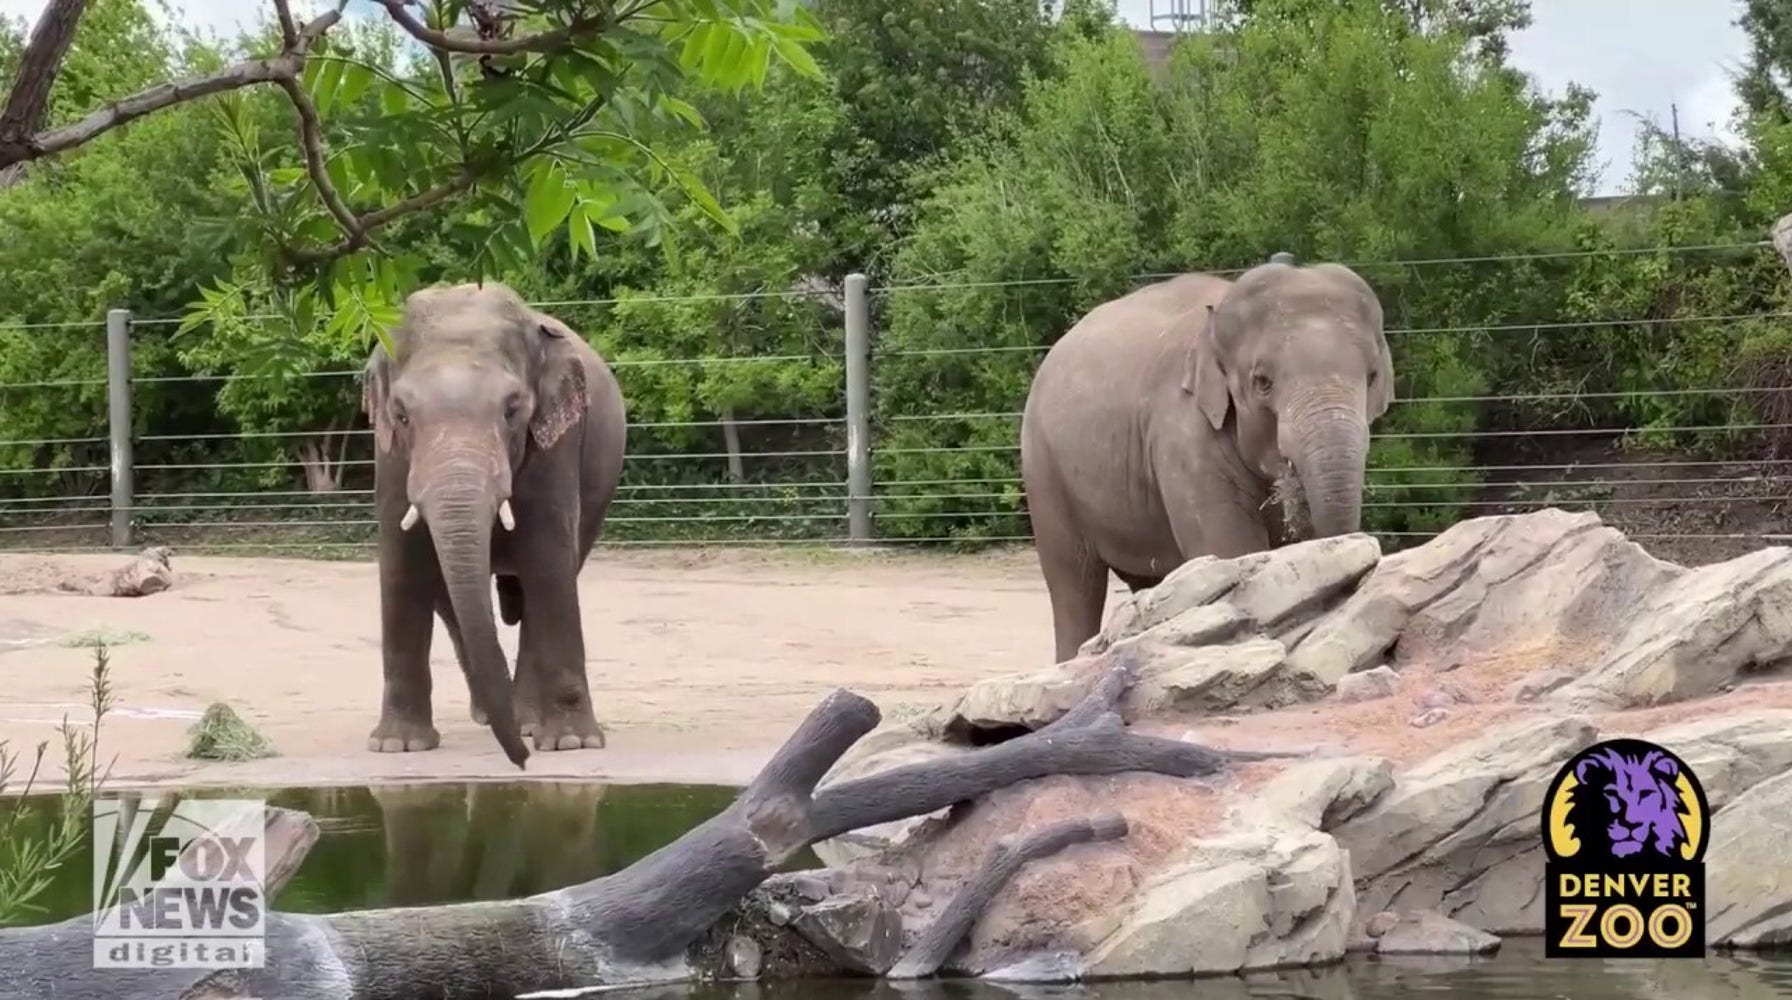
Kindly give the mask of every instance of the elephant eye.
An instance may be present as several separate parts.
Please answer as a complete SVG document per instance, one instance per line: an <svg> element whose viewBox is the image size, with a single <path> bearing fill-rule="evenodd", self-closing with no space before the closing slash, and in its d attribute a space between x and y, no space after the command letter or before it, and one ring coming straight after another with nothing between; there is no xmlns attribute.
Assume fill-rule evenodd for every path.
<svg viewBox="0 0 1792 1000"><path fill-rule="evenodd" d="M1259 373L1252 375L1252 384L1255 391L1262 395L1266 395L1272 390L1272 380L1266 375Z"/></svg>
<svg viewBox="0 0 1792 1000"><path fill-rule="evenodd" d="M394 416L399 424L408 426L409 422L408 414L405 408L402 404L395 401L393 405L393 410Z"/></svg>
<svg viewBox="0 0 1792 1000"><path fill-rule="evenodd" d="M515 417L519 411L521 406L521 399L519 395L513 394L507 398L504 408L504 415L507 420Z"/></svg>

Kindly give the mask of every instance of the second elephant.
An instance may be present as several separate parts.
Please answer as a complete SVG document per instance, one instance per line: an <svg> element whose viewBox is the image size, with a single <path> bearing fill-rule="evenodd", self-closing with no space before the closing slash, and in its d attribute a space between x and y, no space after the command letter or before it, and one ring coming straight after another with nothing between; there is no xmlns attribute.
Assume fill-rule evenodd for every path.
<svg viewBox="0 0 1792 1000"><path fill-rule="evenodd" d="M1134 591L1155 585L1184 561L1203 555L1234 557L1266 549L1283 540L1283 513L1270 497L1278 480L1291 490L1314 538L1359 531L1369 426L1393 401L1393 370L1379 300L1357 273L1336 264L1302 267L1274 262L1254 268L1233 281L1197 272L1158 282L1094 308L1054 345L1038 368L1026 402L1021 429L1022 473L1037 554L1050 595L1057 661L1068 660L1100 627L1110 569Z"/></svg>

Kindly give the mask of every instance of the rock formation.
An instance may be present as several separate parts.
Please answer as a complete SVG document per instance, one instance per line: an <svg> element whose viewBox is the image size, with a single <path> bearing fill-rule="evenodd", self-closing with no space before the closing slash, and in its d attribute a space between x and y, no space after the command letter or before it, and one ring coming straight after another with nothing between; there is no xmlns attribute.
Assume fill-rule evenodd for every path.
<svg viewBox="0 0 1792 1000"><path fill-rule="evenodd" d="M932 712L880 727L841 760L822 787L922 761L935 762L1048 725L1080 702L1116 662L1128 663L1138 680L1117 705L1130 728L1215 745L1306 752L1304 760L1252 762L1203 782L1145 774L1040 778L955 807L816 844L825 863L849 871L860 864L913 873L889 898L896 911L915 913L974 866L985 843L1073 817L1115 812L1130 825L1126 839L1078 845L1020 870L945 964L948 970L1020 979L1229 972L1334 959L1348 951L1486 953L1505 935L1542 933L1543 860L1539 821L1546 784L1570 755L1600 739L1636 735L1672 749L1696 771L1714 809L1706 858L1708 946L1752 947L1792 940L1792 847L1776 818L1792 815L1792 683L1776 673L1792 651L1792 551L1778 546L1696 570L1657 560L1592 514L1553 510L1464 521L1423 546L1386 557L1365 534L1308 542L1235 559L1198 558L1117 606L1077 659L1038 671L981 682Z"/></svg>

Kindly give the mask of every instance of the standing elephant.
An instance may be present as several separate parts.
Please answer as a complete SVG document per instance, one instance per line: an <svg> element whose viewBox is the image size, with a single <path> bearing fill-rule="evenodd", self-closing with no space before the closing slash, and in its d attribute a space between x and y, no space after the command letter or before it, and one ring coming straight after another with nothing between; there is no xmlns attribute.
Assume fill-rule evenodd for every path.
<svg viewBox="0 0 1792 1000"><path fill-rule="evenodd" d="M1283 540L1283 512L1268 502L1274 486L1304 510L1313 538L1359 531L1369 425L1393 399L1393 371L1378 298L1359 276L1344 266L1270 263L1232 280L1192 273L1150 285L1092 309L1051 348L1036 372L1024 409L1021 433L1022 474L1036 547L1052 605L1057 659L1068 660L1100 627L1110 569L1134 591L1153 586L1185 560L1206 554L1229 558L1267 549Z"/></svg>
<svg viewBox="0 0 1792 1000"><path fill-rule="evenodd" d="M610 367L583 339L559 321L530 309L514 291L499 283L422 289L409 297L391 339L398 358L376 346L365 371L364 405L374 429L384 692L380 721L368 740L370 751L425 751L440 745L432 717L429 659L434 615L440 615L467 680L475 721L489 726L509 759L520 767L529 754L522 737L533 736L537 750L604 746L590 696L576 578L597 538L621 476L626 430L625 403ZM491 597L494 573L500 613L507 624L521 623L514 698L506 656L499 643Z"/></svg>

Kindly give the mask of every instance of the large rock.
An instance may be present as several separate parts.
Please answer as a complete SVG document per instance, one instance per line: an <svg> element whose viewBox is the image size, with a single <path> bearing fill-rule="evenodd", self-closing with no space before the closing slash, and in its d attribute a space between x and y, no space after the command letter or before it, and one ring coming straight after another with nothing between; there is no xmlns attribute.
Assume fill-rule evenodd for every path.
<svg viewBox="0 0 1792 1000"><path fill-rule="evenodd" d="M1084 973L1089 976L1125 976L1229 973L1249 969L1330 961L1343 956L1354 903L1348 858L1331 837L1290 827L1264 827L1228 838L1192 844L1188 857L1160 870L1125 909L1110 919L1113 925L1089 951Z"/></svg>
<svg viewBox="0 0 1792 1000"><path fill-rule="evenodd" d="M1501 943L1498 937L1444 916L1433 910L1422 910L1397 915L1398 919L1377 937L1375 950L1378 954L1399 955L1481 955L1497 951Z"/></svg>
<svg viewBox="0 0 1792 1000"><path fill-rule="evenodd" d="M1368 536L1342 536L1232 559L1194 558L1120 604L1076 660L979 682L923 717L882 727L847 755L823 784L952 754L1049 724L1071 709L1116 662L1130 663L1136 684L1119 705L1127 724L1167 736L1194 731L1234 749L1328 747L1329 754L1240 766L1198 782L1140 775L1037 779L949 810L818 844L823 861L840 866L869 858L902 866L905 897L894 901L909 938L938 909L980 844L1025 827L1111 808L1128 817L1128 837L1032 865L997 897L949 968L1014 980L1240 971L1332 959L1351 947L1393 953L1484 954L1504 935L1541 933L1544 862L1539 821L1548 784L1565 760L1599 739L1633 735L1669 747L1698 775L1714 811L1706 860L1710 943L1756 947L1792 938L1792 847L1779 828L1792 812L1792 685L1773 671L1792 655L1792 551L1780 547L1694 570L1657 560L1592 514L1548 510L1462 522L1425 545L1384 558Z"/></svg>
<svg viewBox="0 0 1792 1000"><path fill-rule="evenodd" d="M1792 942L1792 838L1787 838L1786 823L1792 816L1792 771L1786 771L1750 787L1721 808L1716 808L1711 821L1711 840L1706 852L1707 944L1754 948L1780 946Z"/></svg>

